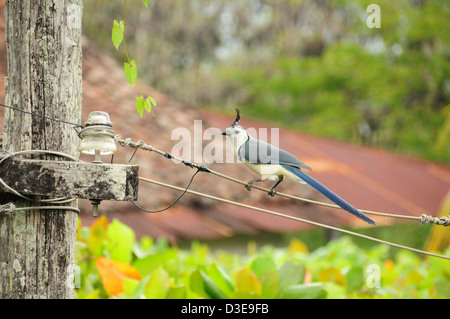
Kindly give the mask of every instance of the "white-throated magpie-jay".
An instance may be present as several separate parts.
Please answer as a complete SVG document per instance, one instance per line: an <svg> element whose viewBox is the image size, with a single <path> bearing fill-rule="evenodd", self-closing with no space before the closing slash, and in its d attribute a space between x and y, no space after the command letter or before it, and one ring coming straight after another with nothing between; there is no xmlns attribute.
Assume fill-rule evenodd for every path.
<svg viewBox="0 0 450 319"><path fill-rule="evenodd" d="M238 125L240 118L240 111L236 109L237 115L235 121L221 133L229 137L232 143L235 156L249 168L260 175L260 179L248 181L247 189L251 191L252 183L269 180L278 180L270 189L269 195L274 196L275 192L274 189L286 178L303 183L307 183L313 187L329 199L342 208L352 214L370 224L376 225L373 220L345 201L329 189L300 169L312 170L311 168L302 162L293 155L272 145L254 138L249 135L242 126Z"/></svg>

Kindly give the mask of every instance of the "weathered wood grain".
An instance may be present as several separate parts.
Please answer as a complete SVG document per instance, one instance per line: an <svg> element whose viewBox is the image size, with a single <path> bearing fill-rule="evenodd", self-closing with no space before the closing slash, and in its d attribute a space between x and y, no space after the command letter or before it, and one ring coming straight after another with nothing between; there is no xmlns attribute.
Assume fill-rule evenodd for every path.
<svg viewBox="0 0 450 319"><path fill-rule="evenodd" d="M5 104L33 113L74 123L80 123L81 117L82 79L81 20L83 4L81 0L5 1L5 35L7 50L7 66L8 76L5 80ZM9 298L73 298L73 276L77 223L77 215L74 211L54 210L29 210L8 214L0 214L0 299ZM6 138L3 142L3 148L12 152L24 150L50 150L75 155L78 140L76 132L69 125L8 109L5 110L4 127ZM15 199L14 204L18 207L27 207L36 206L35 202ZM0 196L0 204L12 199L7 196ZM45 155L42 159L52 159L52 156ZM77 206L76 201L67 205Z"/></svg>
<svg viewBox="0 0 450 319"><path fill-rule="evenodd" d="M44 196L48 198L63 197L74 197L84 199L112 200L117 201L137 200L138 176L138 166L134 165L110 164L98 164L83 162L53 161L18 159L7 159L3 164L0 171L0 176L7 185L24 195L31 195Z"/></svg>

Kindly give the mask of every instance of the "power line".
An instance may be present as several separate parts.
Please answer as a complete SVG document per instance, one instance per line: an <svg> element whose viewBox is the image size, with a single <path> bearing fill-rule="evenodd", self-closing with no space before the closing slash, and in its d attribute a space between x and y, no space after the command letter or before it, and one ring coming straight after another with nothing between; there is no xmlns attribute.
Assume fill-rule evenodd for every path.
<svg viewBox="0 0 450 319"><path fill-rule="evenodd" d="M129 147L135 150L139 149L154 152L167 158L173 159L186 165L192 167L201 168L202 172L207 172L219 177L242 185L247 186L248 182L243 181L213 170L203 165L197 165L169 153L160 150L150 145L146 144L142 139L137 142L133 142L131 138L123 139L120 135L116 135L114 140L124 147ZM443 216L439 218L425 214L418 216L405 215L386 213L360 209L361 212L374 215L395 218L414 220L426 224L430 223L445 226L450 226L450 217ZM276 195L294 200L306 202L311 204L333 208L342 209L342 208L336 205L313 200L279 192L274 192ZM253 185L252 188L268 193L270 193L270 189L264 188L257 185Z"/></svg>
<svg viewBox="0 0 450 319"><path fill-rule="evenodd" d="M0 106L7 108L27 114L32 116L39 117L56 122L62 123L74 126L75 131L76 129L77 128L83 128L83 125L55 118L39 114L30 111L26 111L19 108L10 106L3 104L0 103Z"/></svg>
<svg viewBox="0 0 450 319"><path fill-rule="evenodd" d="M185 189L172 185L163 182L157 181L147 178L139 177L140 180L157 185L164 187L189 193L198 196L233 205L242 207L272 215L290 219L293 220L324 228L341 232L350 235L362 238L383 244L398 248L409 250L418 253L431 256L445 259L450 260L450 257L425 251L402 245L386 241L380 239L357 233L351 231L328 225L292 216L284 214L270 210L257 207L237 202L219 197L190 190Z"/></svg>
<svg viewBox="0 0 450 319"><path fill-rule="evenodd" d="M412 251L418 253L445 259L450 260L450 257L429 252L375 238L332 226L284 214L270 210L256 207L215 196L189 190L189 188L197 174L202 171L212 173L213 171L202 165L197 165L178 158L168 153L152 148L141 141L138 143L143 149L152 150L163 155L168 158L178 159L188 166L197 168L197 170L191 178L186 188L183 188L146 178L139 177L140 180L176 190L182 191L182 194L171 204L167 207L163 209L152 211L144 209L132 201L135 206L144 211L151 213L164 211L170 208L174 205L187 193L238 206L280 217L286 218L316 226L344 233L394 247ZM79 212L78 208L65 206L58 206L42 208L38 207L18 208L10 204L0 206L0 212L4 212L8 213L20 210L29 209L55 209L72 210ZM0 160L0 164L6 159L16 155L30 153L49 153L60 156L67 157L75 161L80 160L69 155L57 152L40 150L30 150L28 151L23 151L10 154ZM48 199L48 203L63 203L74 200L68 198ZM0 178L0 184L9 189L14 193L28 200L34 201L22 195L7 185ZM115 137L115 141L121 141L120 135ZM47 200L38 200L38 202L47 202ZM131 144L129 138L127 145ZM241 183L247 184L246 182L239 181Z"/></svg>
<svg viewBox="0 0 450 319"><path fill-rule="evenodd" d="M140 210L145 212L148 213L158 213L167 210L173 206L185 195L193 181L194 177L200 172L199 168L193 175L190 180L188 184L180 196L177 197L175 201L171 203L168 207L162 209L154 210L150 210L142 208L142 207L135 202L136 201L131 200L131 203Z"/></svg>

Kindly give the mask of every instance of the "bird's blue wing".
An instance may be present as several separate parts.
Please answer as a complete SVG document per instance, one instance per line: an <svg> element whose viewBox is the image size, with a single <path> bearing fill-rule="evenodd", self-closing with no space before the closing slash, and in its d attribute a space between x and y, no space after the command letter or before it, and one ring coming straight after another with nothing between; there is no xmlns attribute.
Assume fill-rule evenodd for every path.
<svg viewBox="0 0 450 319"><path fill-rule="evenodd" d="M329 189L313 178L307 174L296 168L288 165L283 165L284 168L293 173L310 185L336 204L345 210L359 218L370 224L375 225L375 222L370 218L348 203Z"/></svg>
<svg viewBox="0 0 450 319"><path fill-rule="evenodd" d="M309 166L300 161L297 157L289 153L263 141L258 140L249 136L248 140L240 147L239 152L239 156L241 160L244 159L251 163L258 164L265 164L276 165L276 164L293 166L299 168L303 168L308 170L312 170Z"/></svg>

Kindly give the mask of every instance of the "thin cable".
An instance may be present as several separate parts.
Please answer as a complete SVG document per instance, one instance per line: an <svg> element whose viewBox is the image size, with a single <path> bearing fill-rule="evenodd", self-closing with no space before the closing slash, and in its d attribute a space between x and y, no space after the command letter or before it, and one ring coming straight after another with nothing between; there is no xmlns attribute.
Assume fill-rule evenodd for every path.
<svg viewBox="0 0 450 319"><path fill-rule="evenodd" d="M146 144L142 139L137 142L133 142L130 138L122 139L121 135L116 135L114 140L124 147L129 147L135 150L139 149L154 152L167 158L173 159L191 167L202 167L202 171L210 173L214 175L245 186L249 186L248 182L243 181L213 170L203 165L196 165L171 154L160 150L150 145ZM424 224L430 223L445 226L450 226L450 217L443 216L438 219L432 216L425 214L418 216L405 215L386 213L367 210L359 209L363 213L386 217L413 220L420 222ZM309 203L320 206L339 209L343 210L341 207L336 205L317 201L279 192L274 192L274 194L286 198ZM257 185L252 185L252 189L256 189L267 193L271 193L270 189L264 188Z"/></svg>
<svg viewBox="0 0 450 319"><path fill-rule="evenodd" d="M24 113L32 116L39 117L56 122L67 124L74 126L75 131L76 129L77 128L83 128L83 125L63 120L50 117L32 112L23 110L16 107L14 107L3 104L0 103L0 106Z"/></svg>
<svg viewBox="0 0 450 319"><path fill-rule="evenodd" d="M193 181L193 180L195 177L200 171L201 170L197 170L193 175L190 180L187 186L184 190L182 194L172 203L167 207L162 209L156 210L149 210L145 209L140 206L135 202L132 199L131 202L132 204L139 209L147 213L158 213L167 210L173 206L185 195Z"/></svg>
<svg viewBox="0 0 450 319"><path fill-rule="evenodd" d="M412 251L418 253L431 256L445 259L450 260L450 257L421 250L386 241L380 239L357 233L351 231L328 225L304 219L257 207L245 204L202 193L196 191L188 190L187 189L183 191L183 189L179 187L165 183L142 177L139 177L140 180L164 187L189 193L195 195L210 199L229 204L242 207L272 215L281 217L293 220L312 225L324 228L341 232L350 235L362 238L376 242L394 247Z"/></svg>
<svg viewBox="0 0 450 319"><path fill-rule="evenodd" d="M62 198L44 199L37 199L25 196L20 193L16 190L5 183L0 176L0 185L1 185L10 192L28 201L40 203L58 204L62 204L72 202L77 198L70 198L66 197ZM5 157L0 158L0 166L6 160L13 157L18 155L29 154L46 154L64 157L76 162L80 161L79 159L71 155L55 151L41 150L26 150L12 153L8 153ZM39 206L43 208L35 207L28 207L16 208L14 204L11 203L12 206L7 206L14 209L10 212L16 211L36 209L50 209L71 210L79 213L79 209L71 206Z"/></svg>
<svg viewBox="0 0 450 319"><path fill-rule="evenodd" d="M17 208L12 202L3 205L0 205L0 213L3 213L10 214L14 212L22 211L35 210L70 210L75 212L79 215L80 211L78 208L70 206L41 206L23 207Z"/></svg>

